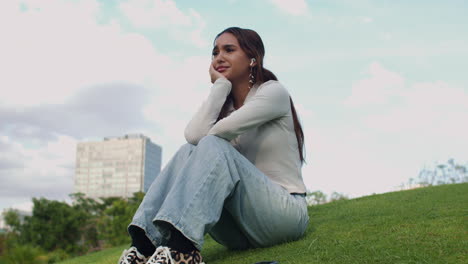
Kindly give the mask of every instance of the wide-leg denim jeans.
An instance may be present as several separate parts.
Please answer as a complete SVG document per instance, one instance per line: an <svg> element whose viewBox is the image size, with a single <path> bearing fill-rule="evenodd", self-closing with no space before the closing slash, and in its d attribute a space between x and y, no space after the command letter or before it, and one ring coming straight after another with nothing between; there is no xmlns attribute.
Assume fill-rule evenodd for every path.
<svg viewBox="0 0 468 264"><path fill-rule="evenodd" d="M195 247L201 250L204 242L204 236L207 232L218 242L231 249L243 249L253 247L265 247L280 243L299 239L304 233L309 221L306 202L304 196L291 194L284 188L273 182L242 155L227 141L215 136L210 135L205 137L196 145L186 144L182 146L171 160L156 178L149 189L135 214L130 226L134 225L144 230L147 236L155 246L165 245L170 237L171 228L176 228L190 240L194 243ZM129 227L130 235L134 235Z"/></svg>

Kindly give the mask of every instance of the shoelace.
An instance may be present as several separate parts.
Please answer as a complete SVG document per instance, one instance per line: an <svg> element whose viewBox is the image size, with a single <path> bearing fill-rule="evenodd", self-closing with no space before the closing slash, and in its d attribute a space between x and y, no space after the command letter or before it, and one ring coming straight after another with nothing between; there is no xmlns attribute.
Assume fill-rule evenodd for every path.
<svg viewBox="0 0 468 264"><path fill-rule="evenodd" d="M136 247L132 246L132 247L128 249L123 251L121 258L119 260L119 264L131 264L135 263L132 261L136 261L136 263L146 263L146 259L144 256L139 253Z"/></svg>
<svg viewBox="0 0 468 264"><path fill-rule="evenodd" d="M132 249L128 249L123 251L121 261L120 259L119 264L122 260L123 262L123 264L132 264L128 261L132 261L133 259L133 258L137 257L137 255L135 251L132 251ZM128 256L127 254L128 252ZM126 258L125 256L126 254Z"/></svg>
<svg viewBox="0 0 468 264"><path fill-rule="evenodd" d="M158 247L152 257L148 260L147 264L173 264L175 263L171 255L170 249L167 247L159 246L161 247ZM160 257L170 261L166 263L162 260L158 260Z"/></svg>

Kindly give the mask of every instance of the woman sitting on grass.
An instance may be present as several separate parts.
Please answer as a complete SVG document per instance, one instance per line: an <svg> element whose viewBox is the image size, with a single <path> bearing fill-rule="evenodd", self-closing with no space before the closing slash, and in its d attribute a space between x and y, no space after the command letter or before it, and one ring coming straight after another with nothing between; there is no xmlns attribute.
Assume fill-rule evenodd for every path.
<svg viewBox="0 0 468 264"><path fill-rule="evenodd" d="M262 67L265 51L261 37L253 30L231 27L216 35L209 72L213 85L209 95L185 129L185 137L188 143L182 146L151 185L128 228L132 241L132 246L122 254L118 264L156 263L160 264L203 263L200 253L204 242L204 234L209 233L214 240L231 249L242 249L271 246L280 243L299 239L304 233L309 221L305 196L306 190L301 173L304 137L295 109L289 94L273 73Z"/></svg>

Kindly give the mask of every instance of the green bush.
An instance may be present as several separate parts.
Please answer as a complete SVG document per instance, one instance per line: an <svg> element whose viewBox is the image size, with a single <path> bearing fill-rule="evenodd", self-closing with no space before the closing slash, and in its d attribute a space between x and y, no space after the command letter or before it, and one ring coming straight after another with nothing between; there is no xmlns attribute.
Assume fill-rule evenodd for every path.
<svg viewBox="0 0 468 264"><path fill-rule="evenodd" d="M18 245L13 248L9 248L6 253L2 260L6 264L48 264L49 259L46 253L40 248L35 246L29 245Z"/></svg>
<svg viewBox="0 0 468 264"><path fill-rule="evenodd" d="M67 253L66 251L59 249L48 254L48 263L51 264L59 262L67 259L70 257Z"/></svg>
<svg viewBox="0 0 468 264"><path fill-rule="evenodd" d="M134 213L144 197L144 193L138 192L133 197L126 199L115 197L101 198L101 202L86 197L80 193L72 194L73 205L58 201L33 198L33 211L31 216L24 217L24 221L20 221L18 213L12 210L5 215L4 219L11 228L10 232L0 235L0 256L8 255L0 259L0 264L19 263L23 264L32 263L52 263L63 260L69 257L99 250L106 246L130 243L130 238L127 233L126 228L130 222ZM47 254L44 252L52 252Z"/></svg>

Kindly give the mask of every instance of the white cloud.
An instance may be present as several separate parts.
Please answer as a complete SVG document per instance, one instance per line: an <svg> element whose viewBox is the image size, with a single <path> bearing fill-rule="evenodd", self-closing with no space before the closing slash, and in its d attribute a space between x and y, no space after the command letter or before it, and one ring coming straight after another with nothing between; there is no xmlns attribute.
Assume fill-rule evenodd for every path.
<svg viewBox="0 0 468 264"><path fill-rule="evenodd" d="M148 105L144 108L144 113L147 119L159 124L162 130L153 136L154 139L164 139L164 147L163 164L170 159L180 145L186 143L183 134L185 126L199 106L207 96L211 87L208 71L210 59L207 55L206 57L193 56L178 62L178 67L171 70L167 77L168 81L162 84L163 89L160 89L157 95L152 98L152 103Z"/></svg>
<svg viewBox="0 0 468 264"><path fill-rule="evenodd" d="M452 86L442 81L432 82L422 82L411 84L407 84L404 77L394 72L388 70L378 63L373 62L369 68L370 77L353 83L351 96L346 99L344 105L356 109L368 109L379 104L382 110L370 112L362 118L364 126L385 133L420 133L436 135L451 138L455 135L460 139L463 134L468 134L468 126L460 121L468 119L468 94L464 88Z"/></svg>
<svg viewBox="0 0 468 264"><path fill-rule="evenodd" d="M19 210L25 212L32 212L33 206L33 202L31 201L27 201L29 202L24 202L12 205L10 208Z"/></svg>
<svg viewBox="0 0 468 264"><path fill-rule="evenodd" d="M320 190L329 194L335 191L354 197L376 193L381 193L395 190L400 183L417 174L418 164L412 165L407 162L399 163L398 158L394 152L389 153L386 144L375 140L375 135L359 128L342 126L338 129L329 129L316 126L307 128L308 139L307 144L308 163L303 168L303 176L305 183L309 190Z"/></svg>
<svg viewBox="0 0 468 264"><path fill-rule="evenodd" d="M13 14L7 24L16 31L3 31L2 44L0 51L0 71L2 75L0 86L5 87L6 92L2 94L1 103L8 105L23 106L50 103L61 103L84 87L101 83L120 81L142 84L147 80L164 76L164 65L170 64L170 59L164 55L158 54L150 41L141 35L132 33L124 33L116 22L105 25L100 25L96 22L97 6L91 4L85 5L78 1L73 2L57 0L52 4L41 1L29 6L26 2L27 9L23 12L15 12L15 7L8 7ZM83 1L88 4L93 1Z"/></svg>
<svg viewBox="0 0 468 264"><path fill-rule="evenodd" d="M39 148L29 147L13 141L6 136L1 137L1 144L8 148L8 156L21 157L19 161L20 168L0 170L2 181L1 191L2 195L2 199L17 199L21 200L25 197L37 197L41 196L53 199L66 199L72 190L76 144L76 140L67 136L59 135L56 141L53 141Z"/></svg>
<svg viewBox="0 0 468 264"><path fill-rule="evenodd" d="M271 0L271 1L277 8L286 13L291 15L298 16L302 16L307 14L308 12L308 6L305 0Z"/></svg>
<svg viewBox="0 0 468 264"><path fill-rule="evenodd" d="M14 31L7 31L2 37L2 45L0 49L0 71L2 75L0 87L6 90L2 95L0 102L9 106L26 106L53 103L62 103L82 89L88 86L119 81L137 84L149 87L165 87L185 73L180 69L193 70L200 66L190 69L169 57L158 52L149 39L137 33L125 33L117 20L103 25L97 23L96 18L99 14L98 5L91 5L92 1L85 1L89 5L59 0L55 0L54 4L42 4L46 2L27 2L28 9L22 13L15 5L3 6L3 12L10 14L8 23L1 23L16 27ZM193 40L201 46L204 42L201 35L201 28L196 28L191 32ZM189 18L197 21L204 26L202 19L194 10L190 10Z"/></svg>
<svg viewBox="0 0 468 264"><path fill-rule="evenodd" d="M129 20L131 24L138 28L151 29L163 29L168 31L168 32L174 39L179 41L190 42L199 47L206 47L209 43L200 35L206 24L200 14L193 9L189 9L188 12L184 12L179 9L174 1L170 0L131 0L133 1L122 2L119 6L121 11Z"/></svg>
<svg viewBox="0 0 468 264"><path fill-rule="evenodd" d="M392 39L393 37L393 35L389 32L382 32L377 36L383 40L387 41Z"/></svg>
<svg viewBox="0 0 468 264"><path fill-rule="evenodd" d="M305 127L306 137L307 163L303 168L303 177L308 190L321 190L329 194L336 191L355 197L398 190L399 185L406 182L411 178L416 178L423 166L439 161L444 162L451 158L462 161L467 159L468 143L465 138L468 131L466 125L458 124L453 120L447 120L444 124L438 123L436 119L433 120L432 128L417 130L411 130L388 133L375 129L374 120L383 119L382 124L399 127L400 123L396 120L388 121L385 117L376 115L373 120L364 119L360 121L358 117L350 126L339 122L330 127L319 127L321 123L314 118L307 121L315 125ZM457 119L462 118L463 113L457 114ZM462 120L468 119L465 113Z"/></svg>
<svg viewBox="0 0 468 264"><path fill-rule="evenodd" d="M357 81L352 86L352 95L345 100L345 105L354 107L362 105L374 104L374 105L387 103L391 97L400 94L405 83L404 78L399 75L386 69L376 62L370 64L369 68L363 73L371 75L369 76L371 77Z"/></svg>
<svg viewBox="0 0 468 264"><path fill-rule="evenodd" d="M192 110L194 102L201 98L202 93L196 91L197 87L208 90L209 86L208 71L209 57L189 57L181 61L159 53L150 41L142 35L134 33L125 33L117 20L105 25L97 24L95 17L100 15L97 2L85 1L86 5L78 1L72 2L57 0L50 4L34 1L25 2L27 8L24 12L19 10L18 4L3 5L0 9L6 14L10 14L8 24L18 29L13 32L6 32L0 51L0 69L2 76L0 87L7 89L0 99L3 105L20 109L27 106L57 103L61 104L81 90L98 84L107 83L124 82L142 85L151 90L154 101L153 108L161 108L169 101L188 101L178 108L183 110L186 105ZM189 10L188 16L174 11L175 14L184 15L192 20L204 21L195 10ZM193 30L193 38L202 44L203 40L198 35L200 28ZM164 7L175 10L175 4L166 1ZM150 119L158 123L158 118L154 117ZM188 95L181 98L182 92Z"/></svg>
<svg viewBox="0 0 468 264"><path fill-rule="evenodd" d="M180 10L177 7L175 2L171 0L163 1L165 0L135 0L120 3L120 8L124 14L128 17L133 24L138 27L149 28L162 28L175 25L182 26L191 26L191 17L185 14Z"/></svg>
<svg viewBox="0 0 468 264"><path fill-rule="evenodd" d="M465 88L459 87L440 81L408 84L404 77L387 69L378 63L372 63L367 72L371 76L358 81L352 87L352 95L344 102L347 120L339 120L331 127L320 127L320 122L317 118L321 113L314 115L305 123L314 125L305 128L309 140L306 140L309 159L309 164L304 167L303 173L306 184L310 190L322 190L328 193L335 191L342 192L355 196L397 190L399 185L408 181L410 177L416 177L424 165L447 161L450 157L462 161L467 159L468 142L465 137L468 133L468 126L464 120L468 120L468 92Z"/></svg>
<svg viewBox="0 0 468 264"><path fill-rule="evenodd" d="M188 57L182 60L162 54L155 48L152 42L141 34L124 32L118 20L114 20L107 24L99 24L96 19L102 14L97 1L71 1L56 0L52 2L34 1L0 2L0 30L3 34L0 49L1 95L0 100L1 106L10 111L23 111L33 106L62 105L78 94L94 87L98 88L100 84L127 83L143 86L150 91L151 103L145 111L147 119L163 128L162 132L148 131L148 126L137 132L142 132L150 136L158 144L162 144L165 148L164 157L170 156L183 141L183 127L210 88L208 69L210 57ZM19 127L13 122L4 126L7 135L9 127L22 128L25 135L36 134L47 128L47 134L55 134L57 138L51 139L45 144L35 137L26 141L16 142L4 135L0 143L9 147L9 151L0 155L9 171L1 170L4 190L2 199L12 204L24 201L24 197L33 196L46 196L52 199L65 199L72 190L73 183L75 147L77 139L63 135L47 127L40 128L25 124ZM201 17L192 9L186 16L199 27L191 27L192 38L200 44L204 41L200 36L204 25ZM115 95L109 94L108 100L112 100Z"/></svg>
<svg viewBox="0 0 468 264"><path fill-rule="evenodd" d="M466 158L466 149L468 149L468 141L465 139L468 134L468 126L464 120L468 120L468 92L460 87L453 87L441 81L433 83L415 83L400 95L400 104L392 106L382 113L372 113L363 118L363 124L368 128L387 135L397 135L404 138L413 138L413 146L417 144L419 149L428 151L424 156L428 157L427 162L443 159L444 160L451 157L458 158Z"/></svg>
<svg viewBox="0 0 468 264"><path fill-rule="evenodd" d="M373 18L369 17L359 17L359 20L363 23L369 23L373 22Z"/></svg>

